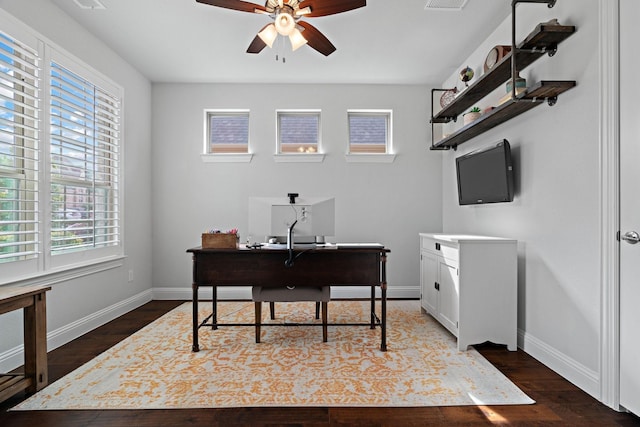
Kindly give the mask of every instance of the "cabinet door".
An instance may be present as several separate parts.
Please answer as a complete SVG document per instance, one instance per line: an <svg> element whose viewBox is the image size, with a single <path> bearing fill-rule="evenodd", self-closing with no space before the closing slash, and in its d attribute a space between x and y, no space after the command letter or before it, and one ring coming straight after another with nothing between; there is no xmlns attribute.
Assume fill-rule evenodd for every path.
<svg viewBox="0 0 640 427"><path fill-rule="evenodd" d="M438 264L438 257L428 252L423 251L421 254L421 303L423 308L429 313L435 317L437 317L438 309L437 310L438 292L435 283L437 282Z"/></svg>
<svg viewBox="0 0 640 427"><path fill-rule="evenodd" d="M442 324L455 335L458 336L458 329L459 289L458 263L455 261L439 258L438 262L439 282L439 319Z"/></svg>

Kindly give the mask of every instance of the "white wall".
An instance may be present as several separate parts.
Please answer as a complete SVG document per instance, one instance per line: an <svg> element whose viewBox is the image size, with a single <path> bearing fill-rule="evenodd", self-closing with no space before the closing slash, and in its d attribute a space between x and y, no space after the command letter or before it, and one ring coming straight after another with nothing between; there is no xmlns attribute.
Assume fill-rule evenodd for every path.
<svg viewBox="0 0 640 427"><path fill-rule="evenodd" d="M121 266L102 272L78 278L70 278L54 285L48 296L47 312L50 349L138 305L151 298L151 211L150 114L151 86L149 81L103 44L47 0L0 0L0 7L38 32L125 88L123 141L124 155L124 201L125 205L124 226L125 237L124 242L126 258L122 261ZM16 347L22 343L22 319L18 312L2 316L2 333L0 341L0 372L6 368L12 368L22 363ZM128 281L128 271L133 270L133 282Z"/></svg>
<svg viewBox="0 0 640 427"><path fill-rule="evenodd" d="M577 80L577 87L560 96L555 107L540 106L460 146L457 152L443 152L443 229L447 232L463 232L511 237L519 240L519 314L520 344L528 352L596 397L599 393L600 286L599 195L599 109L598 2L594 0L563 0L550 10L545 5L521 4L517 10L518 42L539 23L557 17L561 24L576 25L578 32L559 45L558 53L553 57L544 57L521 73L531 83L541 80ZM455 157L502 139L508 139L512 146L516 179L516 196L513 203L478 206L457 206ZM486 54L495 44L511 44L511 17L460 66L469 64L479 73ZM444 85L450 84L457 78L453 76Z"/></svg>
<svg viewBox="0 0 640 427"><path fill-rule="evenodd" d="M191 258L184 250L200 244L200 235L206 228L239 228L242 242L246 239L248 198L252 196L285 196L289 192L296 192L303 196L334 196L336 200L336 235L332 241L372 241L384 243L392 251L388 259L388 282L390 295L408 292L414 297L419 296L418 232L423 231L439 231L441 227L441 162L439 156L428 151L428 89L421 86L190 84L153 84L153 290L168 292L168 288L190 292L191 278ZM250 109L250 147L255 154L251 163L203 163L200 158L203 148L204 110L208 108ZM368 164L346 163L347 125L347 109L367 109L393 109L393 142L397 157L392 164ZM274 163L276 129L275 110L296 108L321 109L322 148L327 154L323 163Z"/></svg>

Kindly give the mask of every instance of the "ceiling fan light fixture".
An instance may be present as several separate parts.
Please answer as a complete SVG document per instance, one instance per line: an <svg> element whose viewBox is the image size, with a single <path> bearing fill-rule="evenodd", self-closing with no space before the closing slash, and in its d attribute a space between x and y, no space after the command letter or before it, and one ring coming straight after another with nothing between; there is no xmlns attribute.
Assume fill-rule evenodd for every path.
<svg viewBox="0 0 640 427"><path fill-rule="evenodd" d="M298 18L298 16L303 16L308 14L311 13L311 9L308 5L307 7L301 9L297 9L295 12L295 14Z"/></svg>
<svg viewBox="0 0 640 427"><path fill-rule="evenodd" d="M273 47L273 44L278 35L277 31L274 24L270 24L257 34L260 38L265 44L271 48Z"/></svg>
<svg viewBox="0 0 640 427"><path fill-rule="evenodd" d="M308 42L304 37L300 31L299 29L295 28L294 29L289 36L289 39L291 43L292 47L292 51L296 50L300 47L308 43Z"/></svg>
<svg viewBox="0 0 640 427"><path fill-rule="evenodd" d="M290 35L295 28L296 23L293 17L287 12L281 12L275 17L275 27L278 33L282 35L286 36Z"/></svg>
<svg viewBox="0 0 640 427"><path fill-rule="evenodd" d="M260 30L258 34L254 36L248 47L246 52L252 54L260 53L266 46L273 47L279 35L289 36L291 44L294 50L305 44L325 56L332 54L336 49L326 36L311 24L307 23L304 19L314 17L320 17L342 13L366 6L366 0L265 0L265 6L245 0L196 0L196 2L222 8L245 12L268 15L273 21ZM429 2L444 1L469 1L467 0L424 0ZM528 1L549 2L556 0L530 0ZM76 1L101 1L99 0L72 0Z"/></svg>

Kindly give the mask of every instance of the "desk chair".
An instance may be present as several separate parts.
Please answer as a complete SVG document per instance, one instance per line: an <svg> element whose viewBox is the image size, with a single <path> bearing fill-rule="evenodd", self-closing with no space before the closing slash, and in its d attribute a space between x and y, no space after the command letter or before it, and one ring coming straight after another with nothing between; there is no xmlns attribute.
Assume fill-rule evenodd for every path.
<svg viewBox="0 0 640 427"><path fill-rule="evenodd" d="M268 287L252 286L252 298L255 303L256 343L260 343L262 312L262 302L270 302L270 317L275 320L275 302L316 301L316 319L319 319L320 306L322 306L322 318L323 342L327 342L327 321L328 303L330 299L330 286L316 287Z"/></svg>

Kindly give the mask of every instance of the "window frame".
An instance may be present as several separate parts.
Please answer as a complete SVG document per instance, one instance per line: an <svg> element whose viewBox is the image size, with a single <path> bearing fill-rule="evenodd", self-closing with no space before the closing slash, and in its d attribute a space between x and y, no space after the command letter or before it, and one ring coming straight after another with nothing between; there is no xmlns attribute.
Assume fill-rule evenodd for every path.
<svg viewBox="0 0 640 427"><path fill-rule="evenodd" d="M203 148L201 158L203 162L251 162L253 155L251 151L251 142L250 123L251 115L249 109L204 109ZM247 116L247 136L246 151L240 151L228 150L220 152L214 152L211 148L211 117L216 115L225 116Z"/></svg>
<svg viewBox="0 0 640 427"><path fill-rule="evenodd" d="M346 158L347 162L360 162L383 163L389 163L395 161L395 156L393 142L393 109L349 109L347 112L347 139ZM385 139L384 152L380 152L363 150L354 151L352 148L351 133L351 116L366 117L385 117Z"/></svg>
<svg viewBox="0 0 640 427"><path fill-rule="evenodd" d="M322 162L324 159L324 154L322 148L322 111L319 109L278 109L276 112L276 151L274 157L275 162ZM307 148L314 148L311 150L297 151L293 149L285 150L282 149L282 140L283 134L281 126L281 118L286 116L293 117L317 117L317 128L316 141L315 145ZM301 149L305 145L300 145Z"/></svg>
<svg viewBox="0 0 640 427"><path fill-rule="evenodd" d="M45 241L47 265L53 268L60 268L79 263L95 262L105 258L124 255L123 244L123 224L122 193L124 189L120 187L122 173L123 119L124 97L122 88L118 85L81 61L51 45L45 66L46 71L45 75L46 81L44 85L46 102L46 116L44 122L50 124L45 131L44 141L48 151L44 157L46 176L43 188L45 204L49 209L45 216ZM53 200L53 193L52 184L57 183L67 185L77 185L79 182L53 178L51 155L50 151L52 136L50 132L52 120L51 111L51 63L55 63L119 100L119 110L117 128L119 134L116 139L116 168L113 172L115 177L110 181L110 185L117 186L111 190L116 192L112 201L114 212L117 236L115 244L102 247L90 247L61 252L54 255L52 238L53 224L52 206ZM94 188L98 188L94 183L90 183Z"/></svg>
<svg viewBox="0 0 640 427"><path fill-rule="evenodd" d="M26 25L11 19L11 16L0 10L0 31L10 39L15 40L38 52L40 69L38 79L39 93L36 101L39 109L39 126L35 135L37 146L38 167L36 173L36 198L37 206L35 217L38 236L36 240L37 252L36 256L30 259L11 260L0 264L3 271L0 281L0 285L9 284L20 285L62 280L120 266L124 257L124 210L123 205L124 189L121 184L123 180L124 112L124 91L122 87L93 68L62 49ZM52 61L91 82L92 85L115 96L119 105L116 149L118 154L112 183L118 186L117 193L113 200L117 225L117 239L112 245L102 248L88 248L67 253L52 255L51 239L52 223L52 192L51 134L51 65ZM96 131L95 139L104 140L96 135L103 132ZM93 122L100 122L101 118Z"/></svg>

